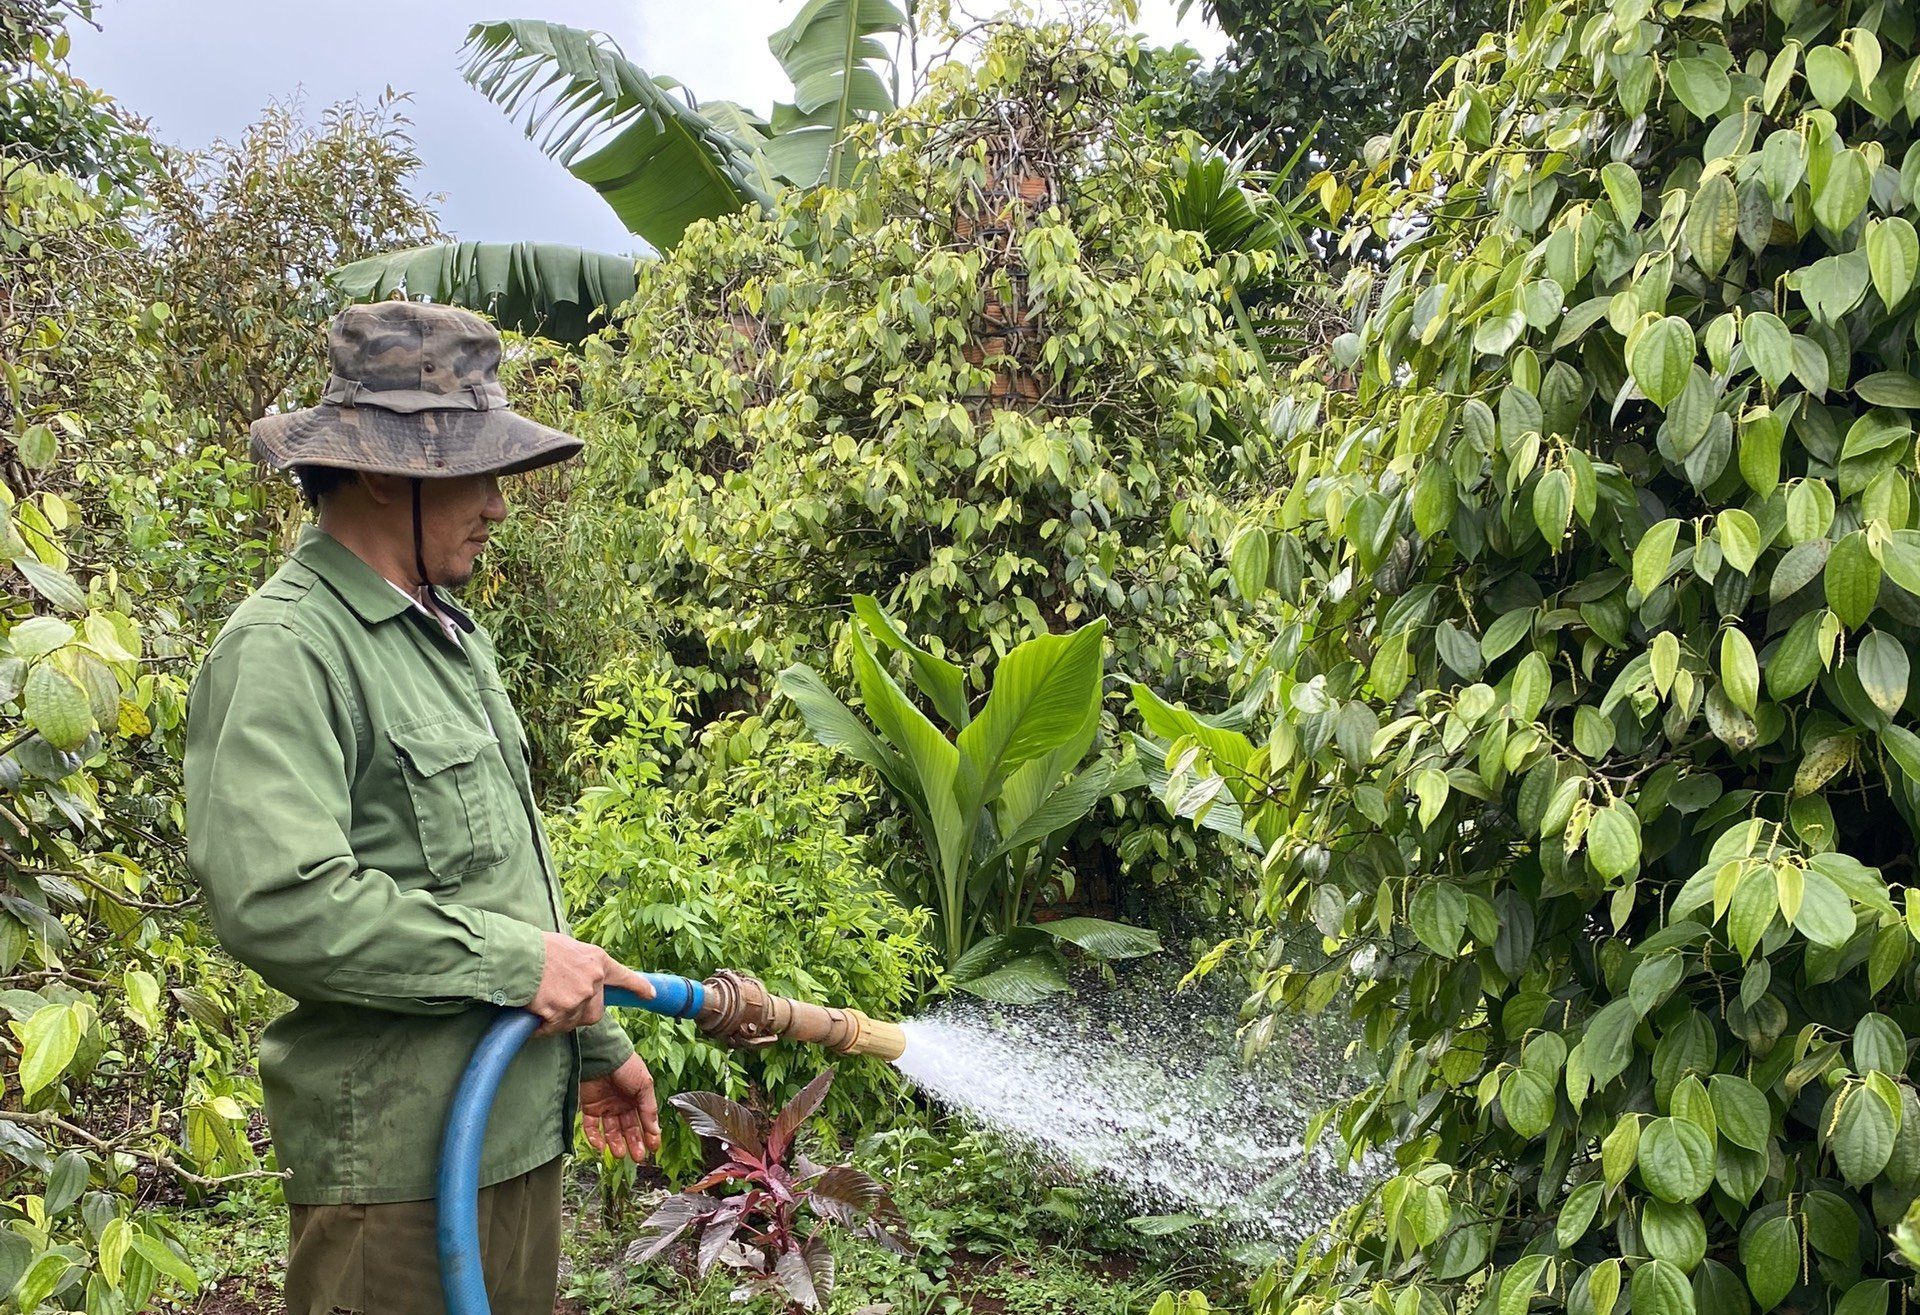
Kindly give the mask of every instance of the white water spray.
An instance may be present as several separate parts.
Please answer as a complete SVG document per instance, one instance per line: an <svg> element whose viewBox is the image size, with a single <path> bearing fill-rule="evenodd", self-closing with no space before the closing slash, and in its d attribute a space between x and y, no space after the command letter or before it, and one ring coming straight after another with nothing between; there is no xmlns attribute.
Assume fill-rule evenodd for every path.
<svg viewBox="0 0 1920 1315"><path fill-rule="evenodd" d="M1344 1055L1350 1036L1330 1019L1304 1020L1250 1067L1240 1062L1232 1003L1212 987L1172 994L1166 969L1131 972L1119 991L1085 982L1077 995L1019 1008L957 998L905 1026L909 1045L896 1064L924 1093L1001 1135L1112 1190L1143 1215L1189 1217L1218 1227L1227 1237L1292 1245L1315 1232L1358 1195L1366 1178L1345 1168L1333 1133L1308 1151L1302 1137L1313 1114L1361 1085L1354 1066Z"/></svg>

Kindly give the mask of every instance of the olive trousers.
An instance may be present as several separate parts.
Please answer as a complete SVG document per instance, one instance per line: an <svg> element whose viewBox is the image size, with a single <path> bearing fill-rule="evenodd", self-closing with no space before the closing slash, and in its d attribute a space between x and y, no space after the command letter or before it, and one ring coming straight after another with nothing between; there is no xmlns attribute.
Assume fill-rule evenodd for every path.
<svg viewBox="0 0 1920 1315"><path fill-rule="evenodd" d="M289 1255L284 1291L288 1315L445 1315L437 1256L434 1200L359 1205L293 1205L290 1210ZM483 1270L494 1315L552 1315L555 1303L560 1245L563 1159L558 1158L531 1172L481 1190L478 1201Z"/></svg>

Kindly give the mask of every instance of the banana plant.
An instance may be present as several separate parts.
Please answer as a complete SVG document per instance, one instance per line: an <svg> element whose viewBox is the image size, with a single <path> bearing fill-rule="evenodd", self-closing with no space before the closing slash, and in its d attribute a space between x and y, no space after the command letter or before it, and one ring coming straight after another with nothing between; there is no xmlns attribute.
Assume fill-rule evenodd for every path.
<svg viewBox="0 0 1920 1315"><path fill-rule="evenodd" d="M519 122L545 153L598 192L631 232L657 251L671 250L690 223L767 205L783 187L846 186L856 163L849 134L855 124L895 109L897 76L881 38L904 34L912 20L889 0L811 0L768 43L794 86L793 101L776 104L770 121L730 101L699 102L680 82L639 68L605 34L537 20L507 20L474 25L464 46L466 80ZM334 271L334 284L354 299L377 299L394 290L489 312L503 323L565 341L578 341L590 331L594 312L632 296L634 260L557 244L465 244L384 252Z"/></svg>
<svg viewBox="0 0 1920 1315"><path fill-rule="evenodd" d="M872 597L859 596L848 628L854 674L867 719L852 713L812 668L795 664L779 674L777 690L793 700L814 737L874 770L909 814L925 845L929 869L919 885L896 893L933 911L937 935L953 984L972 993L1005 1002L1027 1003L1066 988L1064 944L1072 944L1098 959L1123 959L1157 951L1160 943L1152 931L1089 916L1035 922L1036 904L1055 876L1059 854L1070 833L1100 799L1141 783L1139 768L1092 754L1100 718L1105 622L1099 620L1065 635L1040 635L1011 649L994 669L977 716L969 702L967 673L912 641ZM888 669L887 655L902 657L909 679L933 711L930 717L902 688Z"/></svg>

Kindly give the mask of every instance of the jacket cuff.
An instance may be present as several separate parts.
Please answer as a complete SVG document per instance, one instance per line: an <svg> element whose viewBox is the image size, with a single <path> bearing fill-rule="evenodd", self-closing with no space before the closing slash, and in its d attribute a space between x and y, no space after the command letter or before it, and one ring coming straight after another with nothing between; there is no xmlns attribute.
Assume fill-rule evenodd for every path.
<svg viewBox="0 0 1920 1315"><path fill-rule="evenodd" d="M578 1032L580 1051L580 1074L583 1081L601 1077L620 1067L636 1052L631 1040L612 1012L607 1012L599 1022Z"/></svg>
<svg viewBox="0 0 1920 1315"><path fill-rule="evenodd" d="M526 1006L536 995L545 965L545 944L542 932L530 923L488 911L479 912L483 945L480 968L480 997L490 1003L503 1006Z"/></svg>

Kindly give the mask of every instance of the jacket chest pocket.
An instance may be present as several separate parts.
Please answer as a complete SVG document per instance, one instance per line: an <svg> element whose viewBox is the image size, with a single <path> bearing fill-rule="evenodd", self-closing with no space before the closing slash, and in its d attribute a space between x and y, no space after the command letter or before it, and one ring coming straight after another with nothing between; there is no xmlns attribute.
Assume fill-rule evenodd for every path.
<svg viewBox="0 0 1920 1315"><path fill-rule="evenodd" d="M508 803L501 766L488 760L494 738L453 716L389 727L386 733L394 748L412 807L427 867L434 878L445 881L501 863L506 854L504 811Z"/></svg>

